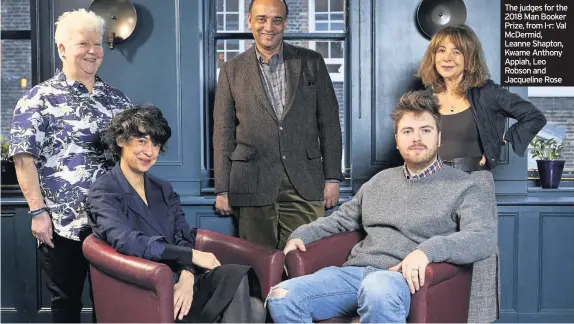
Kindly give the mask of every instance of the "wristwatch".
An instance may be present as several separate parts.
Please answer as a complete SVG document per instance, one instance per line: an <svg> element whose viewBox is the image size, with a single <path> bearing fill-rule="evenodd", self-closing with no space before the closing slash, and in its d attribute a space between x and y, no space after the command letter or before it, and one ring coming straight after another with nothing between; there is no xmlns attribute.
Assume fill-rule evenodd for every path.
<svg viewBox="0 0 574 324"><path fill-rule="evenodd" d="M32 217L36 216L48 211L46 207L44 207L34 210L30 210L28 213L29 216Z"/></svg>

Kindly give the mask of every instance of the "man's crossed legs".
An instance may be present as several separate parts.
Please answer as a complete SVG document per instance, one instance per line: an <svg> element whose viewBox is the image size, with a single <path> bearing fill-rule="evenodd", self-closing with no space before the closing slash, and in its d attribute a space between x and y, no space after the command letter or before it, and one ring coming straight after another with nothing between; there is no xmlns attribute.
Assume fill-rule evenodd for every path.
<svg viewBox="0 0 574 324"><path fill-rule="evenodd" d="M351 316L357 310L361 322L405 322L410 308L411 295L407 284L401 273L378 269L373 267L347 267L330 267L322 269L316 273L284 281L273 288L268 297L266 303L274 322L289 323L307 323L339 316Z"/></svg>

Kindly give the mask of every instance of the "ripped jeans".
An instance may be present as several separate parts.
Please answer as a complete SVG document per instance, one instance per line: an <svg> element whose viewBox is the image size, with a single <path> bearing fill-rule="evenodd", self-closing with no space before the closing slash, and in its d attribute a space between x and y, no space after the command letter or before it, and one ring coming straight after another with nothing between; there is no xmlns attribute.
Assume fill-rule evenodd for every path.
<svg viewBox="0 0 574 324"><path fill-rule="evenodd" d="M272 289L266 301L269 312L275 323L310 323L314 321L323 320L339 316L353 316L356 310L360 317L360 322L394 322L405 322L410 308L411 295L407 283L400 272L393 272L372 267L360 267L347 266L324 268L313 274L295 278L282 282Z"/></svg>

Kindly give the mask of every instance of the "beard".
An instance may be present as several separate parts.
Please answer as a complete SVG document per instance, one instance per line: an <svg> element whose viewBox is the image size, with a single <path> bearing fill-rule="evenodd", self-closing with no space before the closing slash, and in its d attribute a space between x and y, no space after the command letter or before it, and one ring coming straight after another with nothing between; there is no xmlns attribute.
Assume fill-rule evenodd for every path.
<svg viewBox="0 0 574 324"><path fill-rule="evenodd" d="M401 152L403 159L409 168L414 169L419 169L419 170L428 166L434 161L437 155L437 146L429 150L427 146L422 144L415 145L409 146L404 154ZM425 150L422 151L416 151L417 148L421 148Z"/></svg>

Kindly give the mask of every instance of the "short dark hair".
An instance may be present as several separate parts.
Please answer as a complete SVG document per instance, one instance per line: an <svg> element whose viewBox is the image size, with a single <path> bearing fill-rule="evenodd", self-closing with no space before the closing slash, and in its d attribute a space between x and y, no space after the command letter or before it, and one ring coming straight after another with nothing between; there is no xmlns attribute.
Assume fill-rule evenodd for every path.
<svg viewBox="0 0 574 324"><path fill-rule="evenodd" d="M439 110L439 105L438 101L431 91L420 90L405 93L400 99L391 115L391 118L393 122L393 127L396 135L398 128L398 124L406 112L411 112L418 116L426 111L431 114L436 123L437 131L441 132L441 116Z"/></svg>
<svg viewBox="0 0 574 324"><path fill-rule="evenodd" d="M289 11L289 9L286 0L279 0L284 3L285 9L285 17L283 18L287 19ZM256 0L251 0L248 8L248 12L250 15L252 8L252 7L254 3Z"/></svg>
<svg viewBox="0 0 574 324"><path fill-rule="evenodd" d="M119 161L123 149L118 145L118 141L127 141L133 137L140 138L148 135L154 145L159 145L161 153L165 152L167 142L171 135L171 129L159 108L152 105L137 105L132 108L126 110L113 117L108 127L102 135L102 140L106 147L106 157L115 161Z"/></svg>

